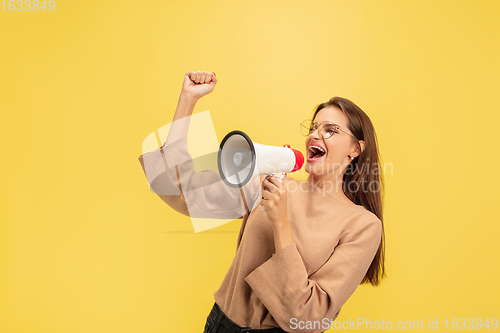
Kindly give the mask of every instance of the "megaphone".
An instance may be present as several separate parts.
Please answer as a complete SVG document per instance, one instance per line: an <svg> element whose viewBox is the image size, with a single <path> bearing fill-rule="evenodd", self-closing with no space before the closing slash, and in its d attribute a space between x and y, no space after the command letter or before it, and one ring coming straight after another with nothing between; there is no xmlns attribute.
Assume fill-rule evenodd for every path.
<svg viewBox="0 0 500 333"><path fill-rule="evenodd" d="M220 175L224 182L231 187L235 188L242 187L250 181L254 176L266 174L275 176L281 181L285 174L299 170L304 163L304 156L300 151L293 149L288 145L282 147L270 146L252 142L248 135L241 131L235 130L227 134L221 142L218 154L218 167Z"/></svg>

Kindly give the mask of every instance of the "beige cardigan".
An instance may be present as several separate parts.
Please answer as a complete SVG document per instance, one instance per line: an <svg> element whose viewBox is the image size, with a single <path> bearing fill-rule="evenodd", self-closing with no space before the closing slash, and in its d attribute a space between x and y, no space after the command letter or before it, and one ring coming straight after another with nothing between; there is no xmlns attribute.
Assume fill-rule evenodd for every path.
<svg viewBox="0 0 500 333"><path fill-rule="evenodd" d="M195 173L187 148L187 139L183 138L139 157L142 166L152 190L164 201L177 211L187 215L227 218L243 218L238 238L236 255L220 287L214 294L214 299L223 311L232 321L241 326L259 329L279 326L287 332L322 332L326 330L324 322L337 318L341 308L362 280L375 255L381 240L381 222L376 215L361 206L341 202L330 195L314 188L306 181L299 181L286 176L288 216L295 243L275 253L272 226L258 204L260 200L260 179L252 180L244 190L233 189L224 184L217 173L211 170ZM300 321L305 323L317 321L315 329L299 329L296 324ZM246 207L251 207L250 215Z"/></svg>

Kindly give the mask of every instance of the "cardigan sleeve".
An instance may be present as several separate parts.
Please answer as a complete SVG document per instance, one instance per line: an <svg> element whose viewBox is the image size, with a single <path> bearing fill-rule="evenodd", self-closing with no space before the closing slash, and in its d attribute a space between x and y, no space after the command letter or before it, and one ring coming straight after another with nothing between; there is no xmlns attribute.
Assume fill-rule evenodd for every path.
<svg viewBox="0 0 500 333"><path fill-rule="evenodd" d="M309 277L304 264L295 243L283 248L249 274L245 279L279 325L287 332L298 332L297 322L318 321L322 324L313 329L300 329L300 332L323 332L324 328L322 320L326 318L333 320L338 316L341 308L363 279L376 253L381 240L381 224L380 220L362 224L354 231L346 235L336 247L326 263Z"/></svg>
<svg viewBox="0 0 500 333"><path fill-rule="evenodd" d="M251 211L258 203L260 186L258 177L253 177L247 185L240 189L231 187L225 184L218 173L209 169L195 172L193 160L187 149L187 136L185 135L172 142L166 143L156 150L140 155L138 158L150 186L150 190L156 194L166 203L175 210L187 216L199 218L230 219L242 218L247 212L246 206ZM214 158L213 154L204 158Z"/></svg>

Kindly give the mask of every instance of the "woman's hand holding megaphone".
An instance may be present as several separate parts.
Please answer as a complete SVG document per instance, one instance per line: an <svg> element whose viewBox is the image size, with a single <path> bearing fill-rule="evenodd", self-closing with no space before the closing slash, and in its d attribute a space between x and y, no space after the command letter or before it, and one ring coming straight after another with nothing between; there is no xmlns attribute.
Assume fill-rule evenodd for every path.
<svg viewBox="0 0 500 333"><path fill-rule="evenodd" d="M273 227L278 226L288 221L287 208L287 192L285 184L285 178L281 182L276 176L267 176L262 183L262 196L261 205L263 206L268 218L273 225Z"/></svg>
<svg viewBox="0 0 500 333"><path fill-rule="evenodd" d="M214 72L210 73L205 71L190 71L186 73L182 89L182 94L188 94L198 99L212 92L217 82L217 80Z"/></svg>
<svg viewBox="0 0 500 333"><path fill-rule="evenodd" d="M271 223L273 229L274 241L276 253L294 243L293 235L288 218L287 207L287 191L285 183L286 175L281 182L275 176L267 176L262 183L262 197L261 204L264 209L268 219Z"/></svg>

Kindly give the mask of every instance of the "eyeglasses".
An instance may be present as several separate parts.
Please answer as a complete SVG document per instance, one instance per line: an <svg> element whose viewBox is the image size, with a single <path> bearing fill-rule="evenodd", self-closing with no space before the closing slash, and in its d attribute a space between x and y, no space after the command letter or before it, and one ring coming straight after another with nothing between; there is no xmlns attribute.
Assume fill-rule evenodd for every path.
<svg viewBox="0 0 500 333"><path fill-rule="evenodd" d="M355 136L342 130L340 126L330 121L325 121L318 123L308 119L303 121L300 125L301 134L304 136L308 136L314 132L319 128L319 134L323 139L327 139L331 137L339 131L339 130L351 136L357 140L355 141L359 141Z"/></svg>

